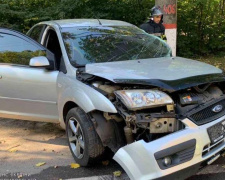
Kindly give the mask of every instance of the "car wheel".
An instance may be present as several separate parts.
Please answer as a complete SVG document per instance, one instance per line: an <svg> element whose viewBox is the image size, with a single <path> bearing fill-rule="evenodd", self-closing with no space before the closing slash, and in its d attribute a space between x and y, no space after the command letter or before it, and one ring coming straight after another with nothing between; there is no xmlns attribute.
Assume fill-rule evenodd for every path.
<svg viewBox="0 0 225 180"><path fill-rule="evenodd" d="M81 108L77 107L72 109L68 112L68 113L66 117L66 131L69 147L72 154L76 162L82 166L86 166L92 163L100 158L104 152L104 148L100 139L90 118Z"/></svg>

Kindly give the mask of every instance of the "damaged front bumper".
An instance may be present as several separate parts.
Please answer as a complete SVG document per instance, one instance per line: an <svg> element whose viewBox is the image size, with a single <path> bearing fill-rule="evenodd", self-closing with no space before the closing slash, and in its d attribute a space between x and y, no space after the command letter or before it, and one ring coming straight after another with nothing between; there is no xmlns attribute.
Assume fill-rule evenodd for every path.
<svg viewBox="0 0 225 180"><path fill-rule="evenodd" d="M216 120L207 124L200 126L198 126L188 119L187 118L181 121L186 125L186 128L184 129L168 135L154 141L147 143L143 140L137 141L124 147L119 149L113 158L113 159L119 163L129 176L131 180L138 180L161 179L171 179L175 174L177 179L183 179L192 175L196 173L203 162L208 162L208 164L212 163L214 159L216 160L219 155L225 147L225 143L224 136L212 145L207 129L217 124L219 124L225 120L225 116L224 116ZM171 160L171 164L165 164L164 161L168 156Z"/></svg>

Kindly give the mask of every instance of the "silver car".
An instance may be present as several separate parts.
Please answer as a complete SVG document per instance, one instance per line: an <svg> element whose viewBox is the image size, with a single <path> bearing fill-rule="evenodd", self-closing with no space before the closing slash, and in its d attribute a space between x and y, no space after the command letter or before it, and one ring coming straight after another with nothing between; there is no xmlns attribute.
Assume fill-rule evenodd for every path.
<svg viewBox="0 0 225 180"><path fill-rule="evenodd" d="M106 149L111 149L115 154L113 158L120 164L132 180L163 179L183 179L195 173L199 168L211 163L219 158L225 146L225 96L224 91L225 79L222 70L210 65L193 60L171 56L171 50L167 44L157 37L148 34L131 24L125 22L97 19L76 19L72 20L59 20L40 23L31 28L27 34L31 38L14 31L0 28L0 117L59 123L66 131L70 150L76 162L83 166L88 165L102 158Z"/></svg>

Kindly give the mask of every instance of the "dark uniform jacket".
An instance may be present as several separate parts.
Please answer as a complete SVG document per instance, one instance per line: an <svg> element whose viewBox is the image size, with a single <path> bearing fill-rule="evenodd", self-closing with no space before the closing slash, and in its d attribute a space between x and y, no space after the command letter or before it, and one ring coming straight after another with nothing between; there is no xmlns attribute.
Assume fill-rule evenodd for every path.
<svg viewBox="0 0 225 180"><path fill-rule="evenodd" d="M154 20L149 20L148 22L141 25L140 28L142 29L146 32L150 34L157 35L155 36L162 37L160 36L165 35L165 27L163 26L162 21L158 24L153 21Z"/></svg>

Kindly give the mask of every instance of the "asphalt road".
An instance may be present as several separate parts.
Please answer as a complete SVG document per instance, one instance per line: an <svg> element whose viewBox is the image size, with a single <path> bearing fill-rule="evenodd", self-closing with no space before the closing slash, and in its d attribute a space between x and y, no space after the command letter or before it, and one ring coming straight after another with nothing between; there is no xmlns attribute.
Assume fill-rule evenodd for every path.
<svg viewBox="0 0 225 180"><path fill-rule="evenodd" d="M112 176L114 171L124 171L117 163L112 160L109 160L109 165L97 164L91 167L73 169L70 167L71 163L75 163L70 153L67 143L65 133L57 124L42 123L27 121L0 119L0 180L20 179L21 180L53 180L77 178L97 176L110 175L100 179L107 179ZM195 175L187 180L221 180L225 179L225 158L223 156L211 165L200 171ZM39 167L35 165L39 163L46 163ZM122 179L127 179L126 174L123 174Z"/></svg>

